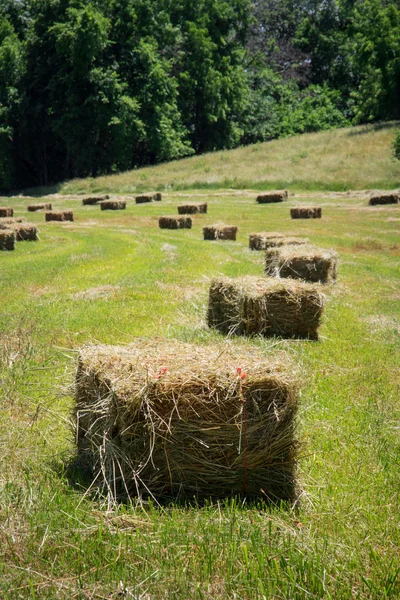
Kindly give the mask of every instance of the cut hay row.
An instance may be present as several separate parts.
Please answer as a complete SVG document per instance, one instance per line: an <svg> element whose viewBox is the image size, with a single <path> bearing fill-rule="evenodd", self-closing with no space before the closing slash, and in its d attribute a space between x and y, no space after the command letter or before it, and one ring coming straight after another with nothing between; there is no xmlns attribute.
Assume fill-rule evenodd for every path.
<svg viewBox="0 0 400 600"><path fill-rule="evenodd" d="M105 210L125 210L126 208L126 201L120 200L119 201L113 200L104 200L99 203L100 206L102 211Z"/></svg>
<svg viewBox="0 0 400 600"><path fill-rule="evenodd" d="M204 240L234 240L235 242L238 230L238 227L234 226L218 225L208 226L203 228L203 234Z"/></svg>
<svg viewBox="0 0 400 600"><path fill-rule="evenodd" d="M260 278L248 276L235 279L217 278L213 280L210 287L207 319L209 327L217 329L223 333L227 334L272 336L277 335L286 338L295 338L317 340L319 328L324 306L324 296L318 287L309 283L293 281L289 279L283 280L275 278Z"/></svg>
<svg viewBox="0 0 400 600"><path fill-rule="evenodd" d="M91 467L94 479L113 499L128 495L200 499L221 497L241 494L273 500L294 500L297 492L296 467L298 448L296 437L297 388L293 367L286 357L269 361L259 350L227 345L200 346L171 341L155 340L151 342L138 341L126 347L91 346L81 349L76 379L76 414L78 451L82 461Z"/></svg>
<svg viewBox="0 0 400 600"><path fill-rule="evenodd" d="M266 192L257 196L256 200L257 202L262 204L267 203L273 203L282 202L288 199L288 194L287 190L281 190L283 191Z"/></svg>
<svg viewBox="0 0 400 600"><path fill-rule="evenodd" d="M287 245L300 245L308 243L308 238L285 237L280 234L275 235L275 234L260 233L258 234L249 234L249 248L253 250L263 250L267 248L277 247Z"/></svg>
<svg viewBox="0 0 400 600"><path fill-rule="evenodd" d="M296 207L290 209L290 214L292 219L313 219L322 217L322 207Z"/></svg>
<svg viewBox="0 0 400 600"><path fill-rule="evenodd" d="M35 212L41 210L52 210L52 204L50 203L36 203L38 204L34 204L28 205L27 210L30 212Z"/></svg>
<svg viewBox="0 0 400 600"><path fill-rule="evenodd" d="M189 204L181 205L177 207L179 215L180 214L194 214L201 213L203 214L207 213L207 209L208 207L207 203L199 203L197 204Z"/></svg>
<svg viewBox="0 0 400 600"><path fill-rule="evenodd" d="M323 249L308 245L303 245L299 247L284 246L280 248L274 248L266 249L265 254L265 272L267 276L276 276L286 278L300 279L311 282L328 283L336 280L337 272L337 254L333 251Z"/></svg>
<svg viewBox="0 0 400 600"><path fill-rule="evenodd" d="M0 218L14 217L13 216L14 212L12 207L0 207Z"/></svg>
<svg viewBox="0 0 400 600"><path fill-rule="evenodd" d="M395 193L382 193L376 194L371 197L369 201L369 205L379 205L396 204L400 202L400 193L393 192Z"/></svg>
<svg viewBox="0 0 400 600"><path fill-rule="evenodd" d="M191 229L192 225L192 220L190 217L186 217L180 216L182 217L168 216L159 217L158 224L159 222L159 228L164 229Z"/></svg>
<svg viewBox="0 0 400 600"><path fill-rule="evenodd" d="M10 251L14 250L15 246L15 232L9 229L1 229L0 232L0 251Z"/></svg>
<svg viewBox="0 0 400 600"><path fill-rule="evenodd" d="M46 222L53 221L61 221L59 222L68 221L74 221L73 212L74 211L55 211L51 212L46 212L45 214L45 218Z"/></svg>

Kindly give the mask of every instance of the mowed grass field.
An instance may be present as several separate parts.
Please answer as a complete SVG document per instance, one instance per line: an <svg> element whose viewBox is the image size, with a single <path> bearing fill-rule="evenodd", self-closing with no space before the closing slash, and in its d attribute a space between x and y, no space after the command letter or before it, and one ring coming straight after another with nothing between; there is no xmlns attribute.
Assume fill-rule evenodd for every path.
<svg viewBox="0 0 400 600"><path fill-rule="evenodd" d="M55 197L45 199L58 209L74 209L74 223L45 223L42 213L26 213L32 198L2 198L0 202L39 226L40 242L17 242L15 251L0 254L0 598L164 599L377 599L400 598L400 529L399 525L400 435L400 205L368 207L368 193L292 189L286 203L259 206L255 201L257 185L242 190L216 189L167 189L161 202L136 206L132 195L125 211L101 211L98 206L82 206L81 197L66 194L69 184ZM106 501L88 492L80 472L71 468L75 448L72 429L73 385L79 347L87 343L125 344L140 336L176 339L202 345L226 338L208 329L205 322L209 281L214 275L263 275L263 253L248 250L248 233L271 230L309 238L315 244L336 250L340 257L338 283L326 288L327 304L319 342L255 338L236 341L270 354L285 352L297 365L302 382L298 434L302 447L298 476L303 491L298 506L274 506L234 498L201 506L133 504L108 507ZM388 189L400 180L400 163L389 158L392 128L364 133L370 147L374 145L369 136L386 133L388 142L380 148L380 160L369 161L369 185L349 184L351 189L382 187L378 165L389 164ZM193 201L208 201L209 214L194 216L192 230L171 231L158 229L158 215L177 214L176 205ZM222 221L240 227L237 241L203 242L202 226ZM303 204L322 205L322 220L290 220L289 208ZM106 182L74 182L75 191L112 191L112 178ZM158 188L157 173L186 166L187 161L154 167L155 179L148 178L148 189ZM232 163L232 175L246 181L239 164ZM329 187L329 175L320 170L317 178ZM116 175L114 192L129 193L118 185ZM301 137L291 141L301 147ZM358 165L364 169L367 156Z"/></svg>

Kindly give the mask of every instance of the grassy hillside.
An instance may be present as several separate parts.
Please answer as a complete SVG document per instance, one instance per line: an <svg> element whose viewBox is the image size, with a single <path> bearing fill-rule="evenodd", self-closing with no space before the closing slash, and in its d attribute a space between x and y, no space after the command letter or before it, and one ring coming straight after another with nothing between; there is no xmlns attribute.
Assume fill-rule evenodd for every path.
<svg viewBox="0 0 400 600"><path fill-rule="evenodd" d="M195 157L111 176L67 182L56 189L64 194L98 192L131 193L151 188L174 191L193 188L214 189L228 188L239 189L259 189L288 187L300 190L335 190L339 191L380 188L389 189L400 187L400 162L391 157L391 147L396 123L384 125L360 127L303 135Z"/></svg>

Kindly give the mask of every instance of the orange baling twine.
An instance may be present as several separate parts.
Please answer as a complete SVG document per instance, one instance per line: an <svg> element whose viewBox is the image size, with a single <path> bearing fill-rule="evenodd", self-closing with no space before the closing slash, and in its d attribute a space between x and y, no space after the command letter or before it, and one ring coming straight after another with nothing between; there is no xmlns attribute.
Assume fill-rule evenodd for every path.
<svg viewBox="0 0 400 600"><path fill-rule="evenodd" d="M246 494L247 488L247 422L246 399L244 396L242 383L247 376L246 372L241 369L241 367L236 368L239 379L239 393L240 399L243 404L242 417L242 427L243 449L243 493Z"/></svg>

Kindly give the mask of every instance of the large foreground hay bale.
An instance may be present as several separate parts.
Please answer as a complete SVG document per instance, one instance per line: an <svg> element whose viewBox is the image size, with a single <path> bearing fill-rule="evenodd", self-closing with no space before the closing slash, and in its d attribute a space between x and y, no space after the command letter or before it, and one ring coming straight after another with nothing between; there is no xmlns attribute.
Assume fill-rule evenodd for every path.
<svg viewBox="0 0 400 600"><path fill-rule="evenodd" d="M38 241L38 231L37 226L32 224L26 223L13 223L8 226L14 231L16 241Z"/></svg>
<svg viewBox="0 0 400 600"><path fill-rule="evenodd" d="M102 201L108 200L110 197L107 193L106 195L86 197L82 199L82 204L85 205L95 205Z"/></svg>
<svg viewBox="0 0 400 600"><path fill-rule="evenodd" d="M125 210L126 208L126 201L120 200L104 200L99 203L102 211L105 210Z"/></svg>
<svg viewBox="0 0 400 600"><path fill-rule="evenodd" d="M226 334L254 335L259 334L265 336L277 335L287 338L298 338L317 340L319 327L324 307L324 296L318 288L308 283L298 282L289 279L283 280L275 278L260 278L249 276L235 279L230 279L225 277L214 279L210 287L207 319L209 327L215 328Z"/></svg>
<svg viewBox="0 0 400 600"><path fill-rule="evenodd" d="M302 279L306 281L324 283L332 282L336 280L337 272L337 264L338 260L336 252L315 247L308 245L303 245L299 247L294 247L284 246L280 248L270 248L265 251L265 273L269 276L277 276L285 278L289 278Z"/></svg>
<svg viewBox="0 0 400 600"><path fill-rule="evenodd" d="M396 192L389 192L385 193L374 194L369 201L369 205L377 205L396 204L400 202L400 193Z"/></svg>
<svg viewBox="0 0 400 600"><path fill-rule="evenodd" d="M9 217L13 217L14 212L12 207L0 207L0 217L5 218Z"/></svg>
<svg viewBox="0 0 400 600"><path fill-rule="evenodd" d="M288 191L286 190L280 190L282 191L277 191L265 192L257 196L256 201L259 203L273 203L282 202L288 199Z"/></svg>
<svg viewBox="0 0 400 600"><path fill-rule="evenodd" d="M184 228L191 229L192 225L192 220L190 217L186 217L180 216L182 217L168 216L159 217L159 227L162 229L182 229Z"/></svg>
<svg viewBox="0 0 400 600"><path fill-rule="evenodd" d="M203 213L203 214L207 213L207 203L199 203L195 204L187 204L178 206L178 213L181 214L192 214Z"/></svg>
<svg viewBox="0 0 400 600"><path fill-rule="evenodd" d="M45 214L45 218L46 222L51 221L74 221L73 212L74 211L54 211L52 212L46 212Z"/></svg>
<svg viewBox="0 0 400 600"><path fill-rule="evenodd" d="M9 229L1 229L0 232L0 251L9 251L14 250L15 246L15 232Z"/></svg>
<svg viewBox="0 0 400 600"><path fill-rule="evenodd" d="M221 224L216 224L218 225L208 226L203 228L203 234L204 240L231 240L235 241L237 235L238 227L234 226L228 226Z"/></svg>
<svg viewBox="0 0 400 600"><path fill-rule="evenodd" d="M257 350L228 345L198 346L169 341L144 342L139 340L127 347L89 346L81 349L76 378L76 403L77 443L80 456L92 469L94 478L112 498L124 495L212 498L240 494L276 500L293 500L296 496L296 463L298 444L295 438L295 418L297 410L297 388L292 367L287 358L271 362Z"/></svg>
<svg viewBox="0 0 400 600"><path fill-rule="evenodd" d="M35 212L41 210L52 210L52 204L50 203L36 203L38 204L34 204L28 205L27 210L30 212Z"/></svg>
<svg viewBox="0 0 400 600"><path fill-rule="evenodd" d="M296 207L290 209L291 219L307 219L322 218L322 207Z"/></svg>

